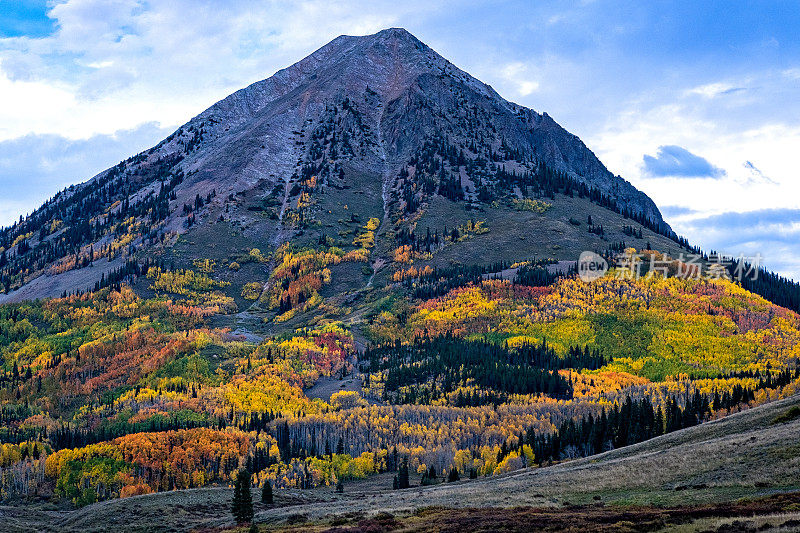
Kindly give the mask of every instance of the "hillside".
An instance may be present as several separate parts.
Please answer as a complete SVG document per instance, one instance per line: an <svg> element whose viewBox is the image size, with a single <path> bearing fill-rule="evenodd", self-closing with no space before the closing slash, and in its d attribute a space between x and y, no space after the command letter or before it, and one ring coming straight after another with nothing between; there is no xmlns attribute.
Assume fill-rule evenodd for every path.
<svg viewBox="0 0 800 533"><path fill-rule="evenodd" d="M355 482L340 496L329 488L306 491L288 490L278 494L274 507L256 503L256 521L278 529L297 522L304 531L323 530L334 525L354 527L378 513L391 513L401 527L449 531L464 525L460 520L468 520L472 528L493 528L506 519L510 526L517 517L521 528L529 527L534 519L558 531L579 525L583 531L620 530L613 527L615 521L642 519L651 523L683 524L681 531L715 530L736 520L757 528L768 522L777 531L778 526L798 520L797 499L769 501L737 510L731 503L743 497L758 498L797 490L800 416L781 424L774 420L800 404L799 396L736 413L722 419L594 457L489 478L395 492L376 487L372 482ZM10 531L24 531L34 527L42 531L102 531L110 523L120 531L180 531L231 525L228 507L232 491L226 487L172 492L104 502L73 511L0 507ZM456 507L468 508L462 515L444 511ZM526 515L525 506L538 510ZM427 513L413 512L419 509L430 509Z"/></svg>
<svg viewBox="0 0 800 533"><path fill-rule="evenodd" d="M618 270L589 284L573 277L551 277L544 268L522 265L513 280L474 280L461 268L441 278L420 278L365 296L365 309L348 324L322 319L312 325L265 338L213 327L219 309L231 304L217 290L212 261L199 261L194 271L150 271L146 279L174 296L142 299L126 285L81 296L0 307L1 351L8 367L2 377L2 440L0 459L4 496L67 502L79 507L101 500L228 483L240 467L253 473L256 487L268 481L279 491L345 484L372 477L385 488L420 476L432 485L446 477L481 478L627 447L746 408L793 395L799 386L800 317L725 280L652 277L633 279ZM315 269L342 265L336 251L285 251L276 259L276 278L319 275Z"/></svg>
<svg viewBox="0 0 800 533"><path fill-rule="evenodd" d="M376 269L390 261L404 231L443 233L449 217L499 220L491 229L495 238L516 239L513 211L529 199L557 199L567 208L548 215L546 229L577 243L574 249L606 249L602 237L566 224L571 215L584 224L589 214L616 220L618 212L632 218L626 224L645 228L645 241L657 234L676 238L652 201L621 178L612 175L579 139L565 131L549 117L504 100L491 88L457 68L403 29L390 29L371 36L338 38L298 63L233 94L196 116L158 145L60 193L31 214L0 232L0 302L59 296L134 275L150 259L175 260L172 245L178 240L215 243L218 255L235 256L245 247L271 251L286 242L305 244L327 239L346 249L367 248L353 242L362 224L375 217L380 224L366 261ZM573 260L572 249L557 249L547 240L529 238L524 253ZM362 277L347 275L350 285L364 286ZM616 244L617 235L611 231L605 239ZM227 238L206 240L207 233ZM509 255L515 247L507 247L499 255Z"/></svg>

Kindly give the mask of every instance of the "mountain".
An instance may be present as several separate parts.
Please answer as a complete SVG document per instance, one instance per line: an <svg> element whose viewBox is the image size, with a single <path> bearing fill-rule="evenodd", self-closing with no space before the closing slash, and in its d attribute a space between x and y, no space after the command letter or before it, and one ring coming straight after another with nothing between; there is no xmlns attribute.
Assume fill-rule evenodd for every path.
<svg viewBox="0 0 800 533"><path fill-rule="evenodd" d="M231 527L231 481L248 478L266 497L254 507L237 505L236 520L258 526L363 531L463 529L465 524L528 531L536 519L547 530L649 530L694 520L705 529L726 530L717 520L746 518L763 530L762 517L795 506L800 449L796 444L800 382L800 286L765 272L737 284L724 271L686 262L687 242L674 234L648 198L608 172L587 148L548 117L511 104L400 29L364 37L340 37L302 61L217 103L153 148L59 194L0 236L0 500L0 511L18 530L161 530L164 509L186 508L174 531ZM610 258L615 270L588 281L570 270L585 249ZM795 515L779 522L793 528Z"/></svg>
<svg viewBox="0 0 800 533"><path fill-rule="evenodd" d="M171 257L176 237L212 239L219 248L231 244L224 236L239 232L248 242L236 243L271 251L287 240L304 244L354 231L351 223L376 217L381 223L371 261L376 268L390 262L397 235L427 229L440 235L449 220L459 224L471 219L497 219L495 215L532 206L528 199L541 199L554 208L552 219L532 225L522 237L506 230L526 219L512 213L489 225L500 250L470 246L486 263L534 256L573 260L581 249L603 250L624 240L624 226L645 227L640 249L649 240L677 249L676 238L651 199L623 179L610 173L586 145L547 116L502 99L492 88L459 69L403 29L392 28L365 37L340 36L301 61L231 95L196 116L156 146L56 195L25 219L0 232L0 301L15 301L87 290L98 284L128 276L144 258ZM596 233L564 223L569 219L583 223L593 213L601 217ZM565 246L540 235L548 233L573 245ZM457 260L459 254L451 253L445 260Z"/></svg>

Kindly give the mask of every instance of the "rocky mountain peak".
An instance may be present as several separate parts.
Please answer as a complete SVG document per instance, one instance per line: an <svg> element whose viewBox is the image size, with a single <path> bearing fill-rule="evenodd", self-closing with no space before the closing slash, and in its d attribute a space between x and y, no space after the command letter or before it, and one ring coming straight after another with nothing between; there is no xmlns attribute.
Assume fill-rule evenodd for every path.
<svg viewBox="0 0 800 533"><path fill-rule="evenodd" d="M340 36L298 62L236 92L203 111L156 146L53 198L22 222L1 232L0 243L7 253L1 274L5 291L17 298L56 295L92 286L96 278L119 271L122 262L166 248L175 236L198 230L226 231L214 225L224 222L262 240L262 248L275 248L288 241L308 242L309 234L326 243L331 233L347 234L347 220L374 219L381 222L375 262L390 262L396 235L405 235L424 223L433 228L446 225L445 217L470 217L536 199L555 198L557 194L581 198L643 224L658 234L675 238L652 200L606 168L581 140L560 127L551 117L505 100L489 86L458 68L403 28L390 28L368 36ZM529 252L543 245L533 235ZM84 266L103 264L89 273ZM511 247L512 256L524 253Z"/></svg>

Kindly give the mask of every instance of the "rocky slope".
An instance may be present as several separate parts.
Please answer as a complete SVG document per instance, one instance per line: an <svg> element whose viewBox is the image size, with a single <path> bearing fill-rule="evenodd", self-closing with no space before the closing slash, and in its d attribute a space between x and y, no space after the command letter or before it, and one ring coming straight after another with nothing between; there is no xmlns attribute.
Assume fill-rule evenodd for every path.
<svg viewBox="0 0 800 533"><path fill-rule="evenodd" d="M390 238L403 228L413 231L421 217L446 196L461 211L486 211L516 199L563 196L590 198L593 203L635 219L656 234L675 238L653 201L622 178L611 174L587 147L548 116L504 100L491 87L466 74L403 29L394 28L364 37L340 36L297 63L214 104L150 150L129 159L78 186L63 191L23 221L1 232L0 301L11 301L92 289L92 284L129 274L131 262L160 254L177 236L220 221L235 226L270 250L304 233L309 242L348 231L339 217L378 218L382 223L374 261L397 246ZM604 246L586 234L585 249ZM448 221L425 219L438 232ZM572 210L583 220L591 209L578 206Z"/></svg>

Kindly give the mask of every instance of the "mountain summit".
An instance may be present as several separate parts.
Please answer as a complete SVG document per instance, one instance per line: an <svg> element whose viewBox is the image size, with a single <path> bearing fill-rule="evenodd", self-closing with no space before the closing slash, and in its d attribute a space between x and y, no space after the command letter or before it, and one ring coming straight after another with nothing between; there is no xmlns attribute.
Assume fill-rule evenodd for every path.
<svg viewBox="0 0 800 533"><path fill-rule="evenodd" d="M582 249L605 250L632 234L645 241L664 239L675 248L677 239L650 198L610 172L584 144L549 117L503 99L491 87L460 70L404 29L390 28L369 36L340 36L297 63L226 97L189 121L156 146L56 195L24 220L1 231L0 302L48 296L85 290L138 273L143 260L157 257L179 263L212 250L218 261L227 261L247 246L270 252L284 243L364 248L357 238L370 231L370 283L393 261L396 248L407 245L416 249L421 232L438 238L461 224L483 222L478 237L488 228L493 237L476 238L439 255L429 241L424 246L425 259L435 266L464 260L513 261L532 256L572 259ZM203 251L178 249L188 241L208 243ZM354 289L365 281L359 279L346 286Z"/></svg>
<svg viewBox="0 0 800 533"><path fill-rule="evenodd" d="M542 160L553 169L567 173L615 198L620 204L659 222L662 217L652 201L627 182L611 174L579 139L562 128L546 114L540 114L503 99L489 86L456 67L403 28L390 28L367 37L340 36L299 62L222 100L190 121L182 130L197 128L208 131L207 146L240 142L289 137L298 129L305 129L324 118L326 107L346 101L361 116L374 142L373 155L381 160L376 167L390 173L403 164L410 154L432 135L456 134L465 139L490 131L497 142L525 157ZM241 158L236 158L235 168L213 168L246 179L260 179L264 173L291 172L302 152L302 146L273 146L240 154L249 159L243 169ZM179 149L180 138L163 146L163 154ZM467 116L467 106L473 110L473 117ZM270 158L265 169L263 157Z"/></svg>

